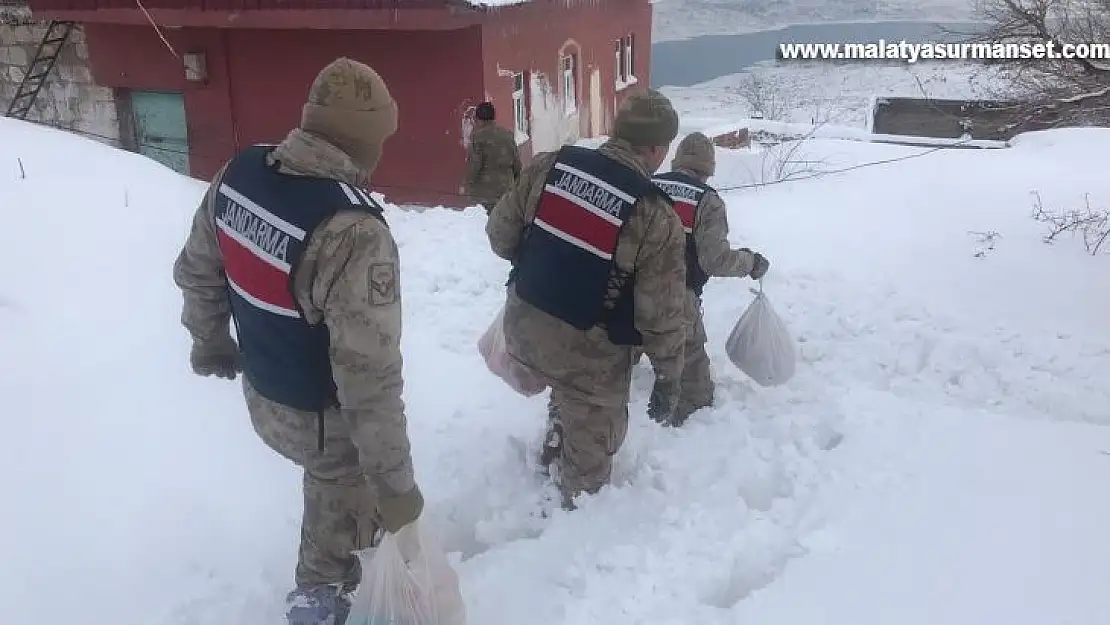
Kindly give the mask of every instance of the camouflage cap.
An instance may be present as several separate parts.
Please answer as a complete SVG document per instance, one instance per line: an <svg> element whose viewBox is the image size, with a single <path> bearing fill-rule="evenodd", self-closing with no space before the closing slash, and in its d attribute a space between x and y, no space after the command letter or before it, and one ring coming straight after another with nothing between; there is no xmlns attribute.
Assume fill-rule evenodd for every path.
<svg viewBox="0 0 1110 625"><path fill-rule="evenodd" d="M367 170L373 170L379 160L385 140L395 133L398 127L398 110L385 82L377 72L367 65L347 58L339 58L329 64L318 73L311 87L302 113L301 128L323 137L345 152Z"/></svg>
<svg viewBox="0 0 1110 625"><path fill-rule="evenodd" d="M669 145L677 135L679 122L677 113L668 98L654 89L646 92L634 94L625 99L617 111L614 122L613 137L624 140L635 146L662 146Z"/></svg>
<svg viewBox="0 0 1110 625"><path fill-rule="evenodd" d="M683 169L702 176L711 177L715 172L715 155L713 142L701 132L695 132L686 136L679 144L676 149L676 153L671 163L672 170Z"/></svg>

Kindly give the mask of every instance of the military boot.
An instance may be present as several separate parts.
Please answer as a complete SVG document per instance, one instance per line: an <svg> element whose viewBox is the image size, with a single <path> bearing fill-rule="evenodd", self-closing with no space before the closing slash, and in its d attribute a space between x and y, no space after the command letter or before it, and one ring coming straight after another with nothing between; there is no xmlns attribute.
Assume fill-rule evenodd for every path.
<svg viewBox="0 0 1110 625"><path fill-rule="evenodd" d="M287 609L286 619L289 625L344 625L351 608L349 594L338 585L316 585L298 587L287 595L286 601Z"/></svg>
<svg viewBox="0 0 1110 625"><path fill-rule="evenodd" d="M680 403L680 387L678 383L661 381L657 379L653 387L648 404L648 414L651 419L664 426L677 426L682 424L689 415L675 417Z"/></svg>
<svg viewBox="0 0 1110 625"><path fill-rule="evenodd" d="M562 450L563 430L558 418L558 409L553 405L549 404L547 429L540 455L539 464L541 471L546 475L550 476L550 470L551 466L558 458Z"/></svg>

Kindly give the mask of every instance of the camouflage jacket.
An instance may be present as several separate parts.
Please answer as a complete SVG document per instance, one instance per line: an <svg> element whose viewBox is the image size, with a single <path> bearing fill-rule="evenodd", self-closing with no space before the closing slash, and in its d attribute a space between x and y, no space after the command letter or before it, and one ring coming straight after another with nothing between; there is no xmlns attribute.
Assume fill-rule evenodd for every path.
<svg viewBox="0 0 1110 625"><path fill-rule="evenodd" d="M685 236L677 213L660 197L648 196L638 202L622 231L614 259L617 272L634 275L634 324L643 337L643 350L649 355L658 378L677 381L681 375L687 301L685 285ZM606 333L596 327L584 333L516 299L511 290L505 318L506 341L510 354L556 379L576 378L583 391L594 393L592 378L604 379L612 376L601 374L607 363L619 360L619 348L608 341ZM486 230L493 251L502 258L512 260L526 228L532 221L549 172L556 158L556 153L544 153L537 156L491 213ZM648 176L649 174L624 141L611 140L598 149L601 153Z"/></svg>
<svg viewBox="0 0 1110 625"><path fill-rule="evenodd" d="M293 293L310 323L325 322L330 330L332 374L337 385L342 417L346 420L368 474L384 495L405 493L415 485L402 398L401 312L398 248L387 226L366 212L342 211L320 225L311 236L293 279ZM174 280L184 293L183 323L200 349L227 340L231 313L221 251L217 241L213 197L223 173L219 172L194 216L192 229L174 267ZM348 157L323 139L295 129L275 151L283 173L329 177L357 185L363 177ZM307 427L315 427L315 415L305 414ZM296 411L276 404L269 409Z"/></svg>
<svg viewBox="0 0 1110 625"><path fill-rule="evenodd" d="M726 204L715 190L711 189L703 197L696 212L693 233L699 265L708 276L717 277L743 277L749 274L754 266L754 253L741 249L732 249L728 239L729 229ZM680 168L676 170L696 178L697 173Z"/></svg>
<svg viewBox="0 0 1110 625"><path fill-rule="evenodd" d="M465 185L466 194L480 202L496 202L512 185L521 173L521 164L518 147L512 131L492 123L481 123L474 129L467 152L467 175Z"/></svg>

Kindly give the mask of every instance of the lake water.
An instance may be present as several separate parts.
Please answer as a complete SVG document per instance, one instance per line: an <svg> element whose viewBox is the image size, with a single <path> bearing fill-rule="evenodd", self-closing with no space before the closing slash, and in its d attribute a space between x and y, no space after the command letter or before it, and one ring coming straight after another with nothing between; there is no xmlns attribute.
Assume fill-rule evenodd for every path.
<svg viewBox="0 0 1110 625"><path fill-rule="evenodd" d="M790 26L781 29L732 35L710 35L684 40L653 43L651 66L652 86L689 86L724 76L739 73L761 62L776 60L779 43L871 43L883 39L888 42L906 41L916 43L958 41L961 33L967 33L975 28L975 23L907 22L862 22L858 23L834 23ZM957 34L944 33L945 28Z"/></svg>

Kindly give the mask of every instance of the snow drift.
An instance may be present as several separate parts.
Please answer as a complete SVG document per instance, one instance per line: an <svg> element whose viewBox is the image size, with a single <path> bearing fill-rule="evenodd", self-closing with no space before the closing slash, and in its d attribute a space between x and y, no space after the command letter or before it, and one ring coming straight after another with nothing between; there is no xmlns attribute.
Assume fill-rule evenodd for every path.
<svg viewBox="0 0 1110 625"><path fill-rule="evenodd" d="M1104 533L1110 510L1103 497L1110 424L1110 299L1104 286L1110 265L1067 241L1045 246L1040 225L1029 218L1031 189L1055 206L1074 206L1085 194L1110 203L1103 163L1110 132L1085 130L1027 135L1011 149L945 151L800 182L728 193L734 243L759 249L773 261L765 287L799 345L797 374L782 388L760 388L729 364L723 347L730 328L751 300L748 280L715 280L707 287L705 313L718 388L716 405L695 414L685 429L661 429L644 417L651 370L635 370L629 439L618 457L614 485L571 514L534 515L543 487L527 465L543 427L545 395L523 398L487 371L474 345L502 303L507 265L487 251L482 210L409 212L387 208L402 256L406 400L418 476L428 501L427 516L457 564L470 621L485 624L851 623L855 625L1098 622L1106 612L1110 565ZM176 175L139 156L12 120L0 120L0 375L6 430L0 455L0 485L9 505L0 521L0 598L5 622L216 625L280 623L282 596L291 583L300 514L299 472L260 443L250 428L237 384L197 378L187 371L188 343L170 270L205 185ZM821 139L803 145L804 155L836 169L926 150ZM728 187L742 157L722 149L717 185Z"/></svg>

